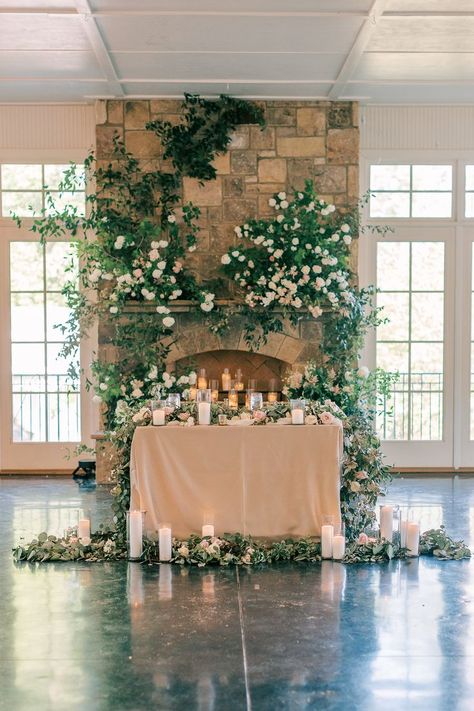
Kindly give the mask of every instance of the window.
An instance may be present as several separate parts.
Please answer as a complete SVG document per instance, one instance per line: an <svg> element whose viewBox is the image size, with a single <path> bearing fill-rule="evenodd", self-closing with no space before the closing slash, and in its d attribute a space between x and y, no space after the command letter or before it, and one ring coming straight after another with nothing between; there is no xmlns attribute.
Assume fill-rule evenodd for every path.
<svg viewBox="0 0 474 711"><path fill-rule="evenodd" d="M69 312L61 292L63 285L70 277L69 269L75 269L71 244L64 242L57 242L44 245L29 241L19 241L10 243L10 284L13 441L18 442L32 441L41 442L80 441L80 401L79 382L70 378L67 373L74 361L59 356L63 343L63 334L56 326L67 321Z"/></svg>
<svg viewBox="0 0 474 711"><path fill-rule="evenodd" d="M465 217L471 218L474 217L474 165L466 165L465 170Z"/></svg>
<svg viewBox="0 0 474 711"><path fill-rule="evenodd" d="M370 165L370 218L450 218L452 214L452 165L405 165ZM474 189L474 172L473 174L473 191Z"/></svg>
<svg viewBox="0 0 474 711"><path fill-rule="evenodd" d="M74 206L80 215L85 212L84 171L82 166L78 166L76 172L77 190L73 192L60 192L58 189L64 173L70 166L62 164L2 164L0 171L0 217L9 217L13 212L22 217L31 217L34 212L38 213L43 207L49 208L45 193L50 193L56 209L61 209L67 204Z"/></svg>
<svg viewBox="0 0 474 711"><path fill-rule="evenodd" d="M387 241L377 243L377 285L380 291L377 295L377 305L384 307L383 315L389 319L389 323L378 326L376 334L376 361L378 366L390 372L399 372L399 378L378 422L379 433L383 439L396 440L441 440L443 436L443 357L444 335L444 246L443 242L419 241Z"/></svg>

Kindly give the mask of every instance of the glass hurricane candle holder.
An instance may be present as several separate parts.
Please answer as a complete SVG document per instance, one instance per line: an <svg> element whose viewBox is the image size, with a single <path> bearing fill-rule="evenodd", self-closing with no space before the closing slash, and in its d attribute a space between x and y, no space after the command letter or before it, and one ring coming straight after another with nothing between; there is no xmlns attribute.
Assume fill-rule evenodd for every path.
<svg viewBox="0 0 474 711"><path fill-rule="evenodd" d="M179 393L169 393L166 400L166 405L174 410L180 408L181 402L181 397Z"/></svg>
<svg viewBox="0 0 474 711"><path fill-rule="evenodd" d="M138 560L141 558L143 551L143 539L144 529L145 511L141 510L131 510L127 512L127 536L128 556L129 560Z"/></svg>
<svg viewBox="0 0 474 711"><path fill-rule="evenodd" d="M155 426L162 426L166 424L166 410L167 402L164 400L152 400L151 404L152 414L152 424Z"/></svg>
<svg viewBox="0 0 474 711"><path fill-rule="evenodd" d="M229 392L228 400L229 402L229 406L232 410L233 409L237 410L239 405L238 395L238 391L234 388L232 388Z"/></svg>
<svg viewBox="0 0 474 711"><path fill-rule="evenodd" d="M213 404L218 403L219 399L219 381L216 379L211 379L209 385L210 383L211 395L211 400Z"/></svg>
<svg viewBox="0 0 474 711"><path fill-rule="evenodd" d="M221 426L225 426L228 424L226 415L224 414L219 414L218 417L218 425Z"/></svg>
<svg viewBox="0 0 474 711"><path fill-rule="evenodd" d="M234 388L238 391L242 391L244 390L244 386L242 372L239 368L236 372Z"/></svg>
<svg viewBox="0 0 474 711"><path fill-rule="evenodd" d="M228 392L231 388L231 376L228 368L225 368L222 374L222 389L224 392Z"/></svg>
<svg viewBox="0 0 474 711"><path fill-rule="evenodd" d="M201 389L207 389L208 383L207 377L206 370L205 368L201 368L199 371L198 379L197 380L197 384L198 390Z"/></svg>
<svg viewBox="0 0 474 711"><path fill-rule="evenodd" d="M196 399L197 403L198 425L210 425L211 419L211 390L206 388L207 389L198 389Z"/></svg>
<svg viewBox="0 0 474 711"><path fill-rule="evenodd" d="M291 420L293 425L304 425L305 417L305 409L306 405L305 400L299 399L290 400L291 414Z"/></svg>
<svg viewBox="0 0 474 711"><path fill-rule="evenodd" d="M262 393L258 392L251 392L249 395L250 404L249 402L250 410L252 411L262 409L263 405L263 397Z"/></svg>
<svg viewBox="0 0 474 711"><path fill-rule="evenodd" d="M345 527L343 523L339 525L334 527L333 542L332 541L333 551L333 560L343 560L345 553Z"/></svg>
<svg viewBox="0 0 474 711"><path fill-rule="evenodd" d="M383 540L400 545L401 541L401 516L400 507L397 505L380 505L380 515L379 519L380 523L380 539Z"/></svg>

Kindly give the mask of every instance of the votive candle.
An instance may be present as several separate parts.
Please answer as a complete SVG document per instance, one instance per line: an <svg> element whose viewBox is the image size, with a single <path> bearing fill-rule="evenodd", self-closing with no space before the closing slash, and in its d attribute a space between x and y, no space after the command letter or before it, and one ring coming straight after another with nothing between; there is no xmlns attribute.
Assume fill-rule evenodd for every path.
<svg viewBox="0 0 474 711"><path fill-rule="evenodd" d="M165 425L165 410L164 408L160 408L158 409L154 409L153 412L152 417L152 421L154 426L161 426Z"/></svg>
<svg viewBox="0 0 474 711"><path fill-rule="evenodd" d="M171 560L172 554L172 534L171 527L165 524L163 524L159 529L159 557L160 561L165 562Z"/></svg>
<svg viewBox="0 0 474 711"><path fill-rule="evenodd" d="M291 410L291 416L292 424L295 425L300 425L304 424L304 410L299 408L296 408Z"/></svg>
<svg viewBox="0 0 474 711"><path fill-rule="evenodd" d="M202 536L203 538L207 536L213 537L214 535L214 525L210 524L204 524L202 527Z"/></svg>

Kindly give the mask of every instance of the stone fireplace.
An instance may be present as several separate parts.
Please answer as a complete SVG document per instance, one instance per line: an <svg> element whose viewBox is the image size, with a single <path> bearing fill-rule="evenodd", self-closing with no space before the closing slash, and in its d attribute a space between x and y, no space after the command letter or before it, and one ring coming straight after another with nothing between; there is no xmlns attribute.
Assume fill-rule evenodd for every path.
<svg viewBox="0 0 474 711"><path fill-rule="evenodd" d="M358 105L353 102L279 101L260 101L267 124L263 132L258 126L242 126L234 133L228 152L216 159L217 179L201 185L195 179L185 178L183 182L183 200L194 202L201 210L199 239L196 251L187 257L187 264L202 282L220 276L220 257L237 240L233 228L251 218L259 218L273 214L267 200L276 192L302 188L306 179L312 179L321 197L344 210L358 201L359 144ZM176 325L168 361L169 369L191 364L195 367L205 367L212 378L219 377L223 367L228 367L232 374L239 366L245 379L256 378L263 391L271 376L280 381L291 367L301 367L310 359L317 359L325 316L316 321L304 313L296 328L286 323L283 334L270 334L267 343L254 354L250 353L244 339L242 317L233 316L228 332L222 336L214 335L186 302L177 302L173 308ZM174 122L179 120L179 100L101 100L97 105L96 150L99 164L106 165L111 155L115 131L124 139L126 147L146 165L159 166L162 160L160 140L144 128L147 121L159 118ZM221 289L216 292L224 309L235 302L236 295L231 285L223 279ZM104 357L115 357L107 349L99 326L99 352ZM138 304L129 308L131 319L135 310L151 309ZM357 245L355 241L353 252L354 269L357 256ZM104 480L99 472L98 479Z"/></svg>

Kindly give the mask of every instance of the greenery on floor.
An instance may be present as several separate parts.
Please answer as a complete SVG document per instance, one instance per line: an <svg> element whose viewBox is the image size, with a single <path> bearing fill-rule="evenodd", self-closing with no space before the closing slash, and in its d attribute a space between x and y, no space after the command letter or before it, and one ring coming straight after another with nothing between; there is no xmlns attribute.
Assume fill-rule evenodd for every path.
<svg viewBox="0 0 474 711"><path fill-rule="evenodd" d="M226 534L220 537L203 537L194 535L185 540L173 539L172 558L170 562L183 565L209 566L250 565L279 563L287 561L318 563L322 560L320 541L314 538L286 539L267 543L237 534ZM28 544L20 544L13 551L16 561L40 562L118 560L127 558L127 546L117 544L115 532L102 531L92 534L90 541L84 542L77 538L77 531L71 530L67 537L60 538L42 533ZM384 562L394 559L409 559L407 550L384 540L370 539L366 544L351 543L342 562L346 564ZM420 538L420 555L434 555L441 560L458 560L471 557L470 551L462 542L451 539L442 528L425 532ZM146 563L158 563L160 559L158 542L146 539L142 559Z"/></svg>

